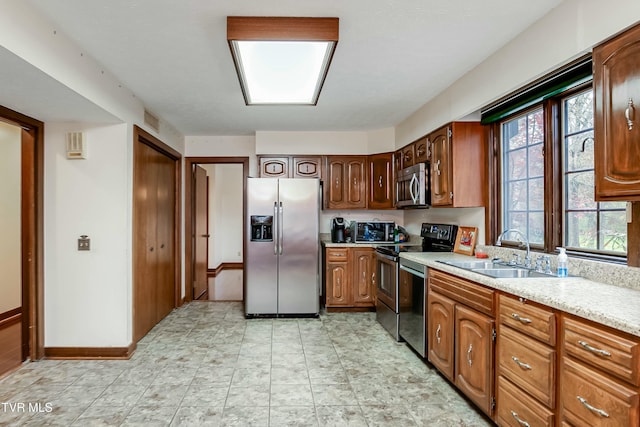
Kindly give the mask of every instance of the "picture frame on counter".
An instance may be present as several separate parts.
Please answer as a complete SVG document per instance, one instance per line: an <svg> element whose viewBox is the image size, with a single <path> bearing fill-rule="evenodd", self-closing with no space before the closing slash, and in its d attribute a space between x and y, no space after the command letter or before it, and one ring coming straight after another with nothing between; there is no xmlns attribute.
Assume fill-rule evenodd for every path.
<svg viewBox="0 0 640 427"><path fill-rule="evenodd" d="M455 242L453 251L456 253L472 256L473 255L476 244L478 230L477 227L470 227L462 226L458 228Z"/></svg>

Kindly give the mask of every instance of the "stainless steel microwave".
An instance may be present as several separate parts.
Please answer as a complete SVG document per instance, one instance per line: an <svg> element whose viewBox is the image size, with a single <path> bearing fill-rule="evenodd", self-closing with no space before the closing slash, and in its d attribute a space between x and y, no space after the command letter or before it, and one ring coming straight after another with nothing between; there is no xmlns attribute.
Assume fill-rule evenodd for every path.
<svg viewBox="0 0 640 427"><path fill-rule="evenodd" d="M353 242L358 243L368 243L372 242L381 243L390 243L394 242L394 236L395 222L372 221L368 222L352 221L351 226L351 237Z"/></svg>
<svg viewBox="0 0 640 427"><path fill-rule="evenodd" d="M396 208L427 208L430 204L430 184L429 169L424 162L400 170L396 177Z"/></svg>

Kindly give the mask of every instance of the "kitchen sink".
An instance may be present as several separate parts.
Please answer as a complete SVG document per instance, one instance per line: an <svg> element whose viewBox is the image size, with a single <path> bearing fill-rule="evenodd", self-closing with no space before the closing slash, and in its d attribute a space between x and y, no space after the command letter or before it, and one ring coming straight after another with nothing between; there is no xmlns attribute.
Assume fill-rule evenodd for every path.
<svg viewBox="0 0 640 427"><path fill-rule="evenodd" d="M509 267L505 268L497 268L475 269L470 269L474 272L496 278L515 278L550 277L555 277L548 274L543 273L528 269L520 268L512 268Z"/></svg>
<svg viewBox="0 0 640 427"><path fill-rule="evenodd" d="M496 269L511 268L510 266L503 264L495 263L491 261L438 261L440 262L449 265L465 269L473 270L476 269Z"/></svg>
<svg viewBox="0 0 640 427"><path fill-rule="evenodd" d="M557 277L553 275L532 270L533 269L524 268L520 266L507 264L503 262L485 261L438 261L442 263L474 272L495 278L529 278L544 277L546 278Z"/></svg>

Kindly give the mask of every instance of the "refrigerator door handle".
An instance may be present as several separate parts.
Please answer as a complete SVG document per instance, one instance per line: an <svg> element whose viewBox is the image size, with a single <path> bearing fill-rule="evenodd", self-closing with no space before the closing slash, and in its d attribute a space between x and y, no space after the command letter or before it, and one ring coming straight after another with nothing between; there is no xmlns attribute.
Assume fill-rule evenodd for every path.
<svg viewBox="0 0 640 427"><path fill-rule="evenodd" d="M272 232L274 244L274 255L278 255L278 234L279 230L278 219L278 211L277 202L274 202L274 206L273 225L274 229Z"/></svg>
<svg viewBox="0 0 640 427"><path fill-rule="evenodd" d="M279 214L280 216L278 220L278 230L279 234L278 239L279 250L279 254L282 255L283 251L283 206L282 202L279 202Z"/></svg>

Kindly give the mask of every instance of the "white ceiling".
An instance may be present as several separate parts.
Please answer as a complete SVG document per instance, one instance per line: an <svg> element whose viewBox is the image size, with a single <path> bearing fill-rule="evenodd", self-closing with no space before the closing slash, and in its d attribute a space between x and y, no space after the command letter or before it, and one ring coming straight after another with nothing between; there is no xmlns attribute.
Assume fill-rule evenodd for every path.
<svg viewBox="0 0 640 427"><path fill-rule="evenodd" d="M150 111L164 119L185 135L233 135L252 134L257 130L304 131L374 130L396 125L561 2L557 0L323 0L52 0L27 0L63 32L116 77L140 99ZM226 40L226 16L245 16L328 16L340 18L340 39L317 107L245 106ZM42 88L44 78L24 69L27 65L8 52L0 48L1 78L10 78L14 66L23 83L30 79L41 82L34 89ZM65 88L48 81L54 92L50 99L67 99L64 111L83 120L82 111L90 115L93 110L78 95L63 97ZM21 84L23 101L36 93L28 93L28 84ZM5 101L7 89L0 84Z"/></svg>

